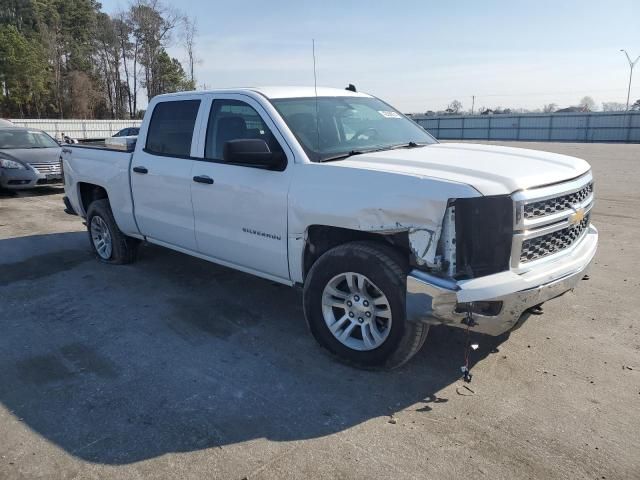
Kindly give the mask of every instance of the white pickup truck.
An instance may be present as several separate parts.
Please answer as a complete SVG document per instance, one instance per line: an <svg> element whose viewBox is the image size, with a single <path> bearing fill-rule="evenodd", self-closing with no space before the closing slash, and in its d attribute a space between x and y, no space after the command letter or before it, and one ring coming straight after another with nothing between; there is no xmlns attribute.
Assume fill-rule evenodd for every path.
<svg viewBox="0 0 640 480"><path fill-rule="evenodd" d="M327 349L344 361L358 366L390 368L404 363L422 347L431 324L446 324L496 336L517 327L544 302L573 289L587 271L597 248L598 233L589 220L594 197L591 168L584 160L562 155L522 149L464 143L440 143L397 110L375 97L347 89L279 87L177 93L155 97L149 105L134 148L122 151L73 145L62 149L67 209L85 218L91 243L99 260L114 264L133 262L139 242L143 240L291 286L302 286L305 316L313 336Z"/></svg>

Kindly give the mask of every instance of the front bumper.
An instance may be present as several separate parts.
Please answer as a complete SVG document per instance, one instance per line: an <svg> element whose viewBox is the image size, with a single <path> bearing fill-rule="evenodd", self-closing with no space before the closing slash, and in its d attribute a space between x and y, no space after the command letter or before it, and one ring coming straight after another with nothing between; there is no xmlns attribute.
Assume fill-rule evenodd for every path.
<svg viewBox="0 0 640 480"><path fill-rule="evenodd" d="M20 190L33 188L41 186L54 185L63 185L62 173L48 174L41 173L30 169L2 169L2 173L0 176L0 188L11 190Z"/></svg>
<svg viewBox="0 0 640 480"><path fill-rule="evenodd" d="M407 293L406 298L407 320L431 324L444 324L466 328L465 319L466 305L473 302L501 302L501 308L493 316L473 312L474 331L491 335L500 335L518 326L528 318L530 308L557 297L573 289L588 271L596 252L598 240L598 231L592 224L583 239L565 255L544 265L539 264L532 270L519 274L509 271L474 279L457 282L440 278L418 270L412 270L407 277Z"/></svg>

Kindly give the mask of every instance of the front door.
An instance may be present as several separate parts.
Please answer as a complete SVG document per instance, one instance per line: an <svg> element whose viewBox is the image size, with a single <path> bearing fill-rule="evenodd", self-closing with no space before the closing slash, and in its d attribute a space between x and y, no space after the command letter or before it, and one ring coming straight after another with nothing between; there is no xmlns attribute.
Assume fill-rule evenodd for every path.
<svg viewBox="0 0 640 480"><path fill-rule="evenodd" d="M293 158L289 149L283 150L284 141L266 112L258 103L245 95L218 95L213 99L206 128L202 125L201 130L205 136L203 160L195 162L192 173L194 178L210 178L212 183L193 182L191 188L195 222L195 229L198 251L206 255L255 272L288 280L289 276L287 252L287 197ZM224 143L237 139L264 139L272 151L282 155L284 168L281 172L249 166L226 163L222 160Z"/></svg>

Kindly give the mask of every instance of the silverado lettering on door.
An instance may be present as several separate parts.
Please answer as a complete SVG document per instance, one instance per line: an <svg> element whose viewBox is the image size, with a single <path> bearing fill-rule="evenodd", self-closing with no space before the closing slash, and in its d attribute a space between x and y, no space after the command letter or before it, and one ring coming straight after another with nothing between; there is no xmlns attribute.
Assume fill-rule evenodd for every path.
<svg viewBox="0 0 640 480"><path fill-rule="evenodd" d="M275 234L271 234L244 227L242 228L243 232L259 236L276 240L281 240L281 236Z"/></svg>

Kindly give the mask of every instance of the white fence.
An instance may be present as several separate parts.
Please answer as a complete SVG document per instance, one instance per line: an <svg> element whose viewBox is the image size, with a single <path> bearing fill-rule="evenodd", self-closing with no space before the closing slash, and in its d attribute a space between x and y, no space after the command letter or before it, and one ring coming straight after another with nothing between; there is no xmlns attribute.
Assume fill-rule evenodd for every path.
<svg viewBox="0 0 640 480"><path fill-rule="evenodd" d="M40 119L10 119L17 126L39 129L45 131L56 139L60 139L63 133L70 137L80 139L101 139L111 136L123 128L140 126L142 120L76 120L72 119L66 120Z"/></svg>

